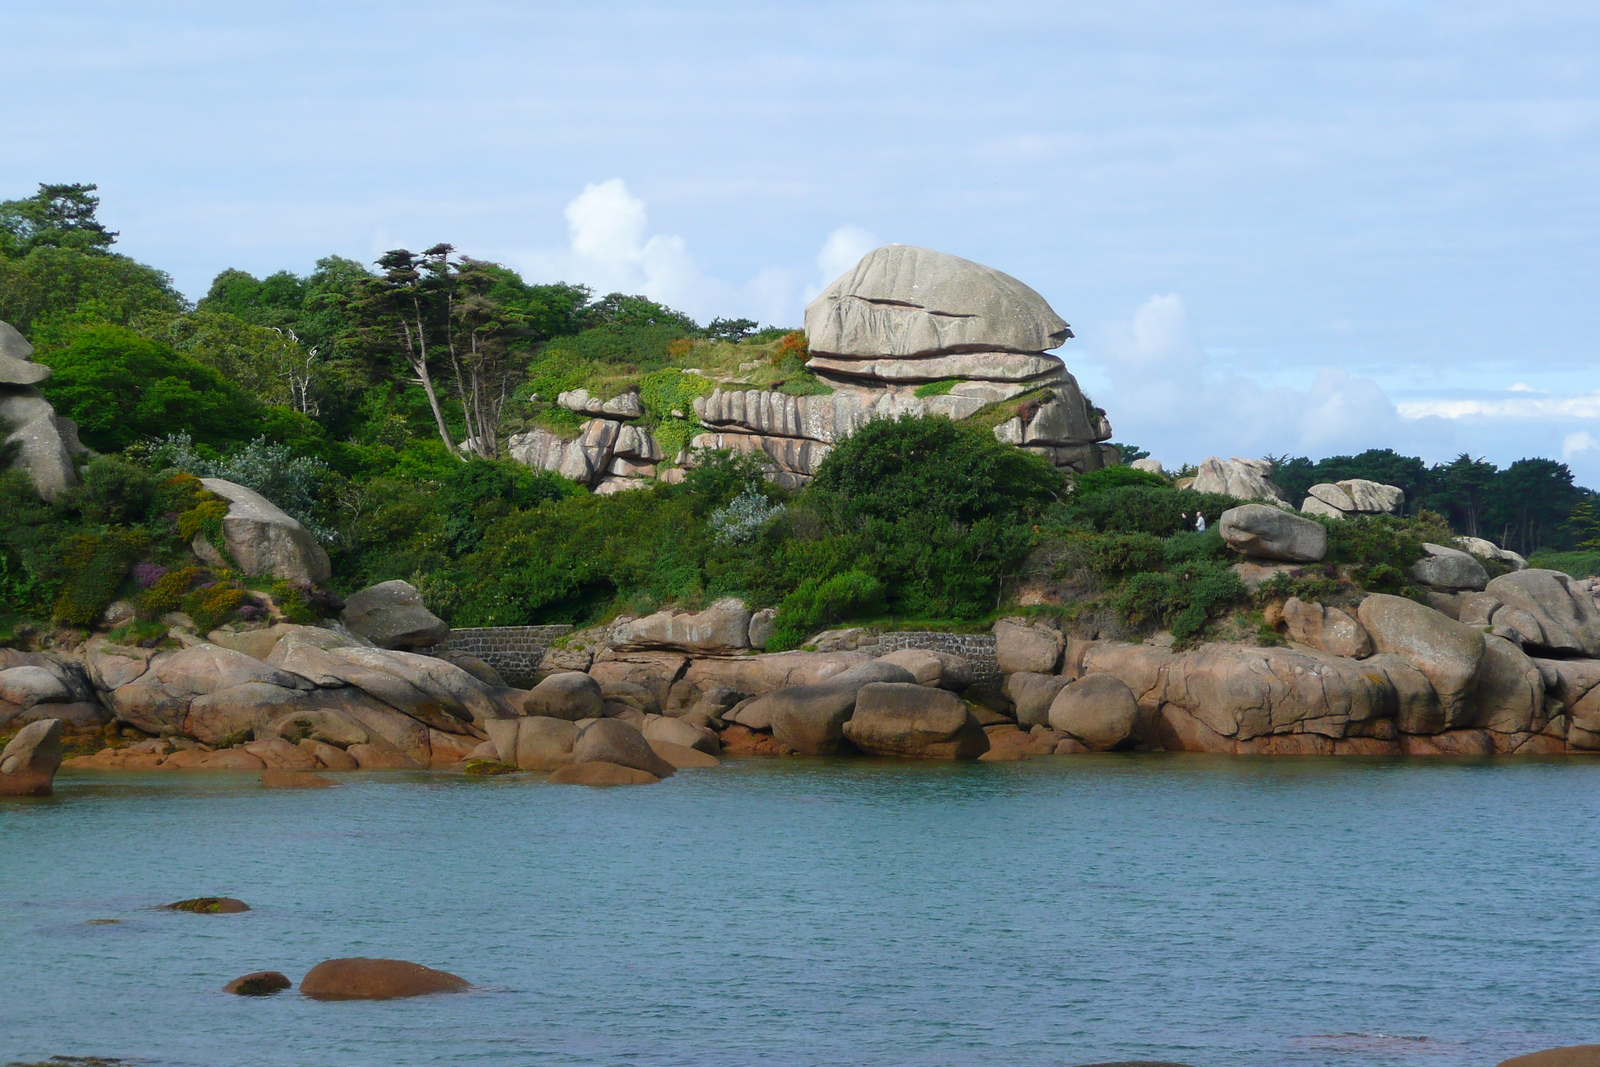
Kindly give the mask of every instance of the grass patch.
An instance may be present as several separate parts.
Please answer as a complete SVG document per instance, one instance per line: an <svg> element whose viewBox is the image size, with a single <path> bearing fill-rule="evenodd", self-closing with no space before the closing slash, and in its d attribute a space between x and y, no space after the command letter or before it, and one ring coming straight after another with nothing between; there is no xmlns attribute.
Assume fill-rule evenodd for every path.
<svg viewBox="0 0 1600 1067"><path fill-rule="evenodd" d="M1578 550L1558 552L1540 550L1535 552L1528 560L1529 568L1550 569L1564 572L1575 578L1585 578L1600 575L1600 551L1592 550Z"/></svg>
<svg viewBox="0 0 1600 1067"><path fill-rule="evenodd" d="M956 385L961 384L962 379L945 379L926 383L917 387L913 394L919 398L927 398L948 395Z"/></svg>
<svg viewBox="0 0 1600 1067"><path fill-rule="evenodd" d="M996 428L1014 418L1020 416L1023 406L1029 404L1041 404L1053 398L1053 392L1048 389L1036 389L1011 400L991 405L958 422L963 427L992 433Z"/></svg>

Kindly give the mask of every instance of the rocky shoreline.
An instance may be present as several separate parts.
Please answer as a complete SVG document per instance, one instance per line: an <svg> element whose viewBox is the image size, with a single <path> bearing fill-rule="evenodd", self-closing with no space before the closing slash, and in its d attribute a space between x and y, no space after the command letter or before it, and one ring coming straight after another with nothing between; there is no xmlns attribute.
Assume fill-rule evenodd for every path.
<svg viewBox="0 0 1600 1067"><path fill-rule="evenodd" d="M487 663L459 652L416 653L403 645L434 647L448 631L404 582L389 582L353 597L342 620L316 626L282 623L183 636L186 647L164 650L123 646L97 634L75 648L36 652L0 649L0 727L23 725L0 759L0 793L47 792L53 751L68 770L534 770L589 784L658 781L685 767L713 767L722 756L861 754L894 758L1002 760L1128 750L1268 755L1477 756L1600 752L1600 610L1589 587L1558 572L1522 569L1487 581L1482 590L1434 591L1429 604L1379 593L1342 607L1290 597L1267 612L1286 640L1279 647L1213 642L1179 650L1161 633L1141 643L1085 638L1047 617L1012 617L992 627L999 677L980 680L965 656L913 647L877 656L863 634L819 634L812 644L832 651L757 652L752 643L768 620L731 599L697 612L669 610L585 632L546 652L537 685L509 687ZM60 758L62 743L81 749L103 737L100 750Z"/></svg>

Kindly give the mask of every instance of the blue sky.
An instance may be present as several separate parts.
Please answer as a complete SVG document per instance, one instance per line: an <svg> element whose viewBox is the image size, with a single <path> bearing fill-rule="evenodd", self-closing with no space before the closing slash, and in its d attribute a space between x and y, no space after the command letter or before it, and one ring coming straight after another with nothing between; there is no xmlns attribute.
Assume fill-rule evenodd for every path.
<svg viewBox="0 0 1600 1067"><path fill-rule="evenodd" d="M996 266L1038 288L1079 333L1061 352L1127 441L1142 443L1171 465L1209 455L1325 454L1383 445L1441 460L1464 450L1504 463L1528 454L1566 458L1587 484L1600 485L1600 300L1600 5L1572 3L1173 3L590 3L98 3L24 0L1 6L0 197L27 195L38 181L97 181L123 251L168 270L194 296L223 268L305 270L329 252L369 260L388 247L448 242L536 277L648 292L705 320L719 314L798 324L803 300L874 242L919 243Z"/></svg>

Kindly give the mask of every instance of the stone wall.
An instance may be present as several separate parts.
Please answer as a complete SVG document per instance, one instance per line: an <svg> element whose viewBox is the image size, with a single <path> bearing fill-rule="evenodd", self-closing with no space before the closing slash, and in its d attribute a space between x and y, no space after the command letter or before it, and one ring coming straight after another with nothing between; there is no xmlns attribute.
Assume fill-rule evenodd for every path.
<svg viewBox="0 0 1600 1067"><path fill-rule="evenodd" d="M558 625L465 628L453 629L443 644L418 651L428 654L448 650L464 652L476 656L493 667L512 685L530 685L544 653L556 639L571 632L571 625Z"/></svg>
<svg viewBox="0 0 1600 1067"><path fill-rule="evenodd" d="M971 664L977 681L999 681L1001 677L996 651L996 636L992 633L966 634L936 632L893 632L880 635L877 648L872 650L874 655L883 655L906 649L922 649L964 656Z"/></svg>

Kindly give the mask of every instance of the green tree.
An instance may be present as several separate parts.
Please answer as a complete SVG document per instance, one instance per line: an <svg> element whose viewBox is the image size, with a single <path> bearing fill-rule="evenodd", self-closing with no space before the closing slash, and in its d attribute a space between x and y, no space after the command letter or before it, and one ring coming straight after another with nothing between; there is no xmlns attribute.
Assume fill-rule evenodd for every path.
<svg viewBox="0 0 1600 1067"><path fill-rule="evenodd" d="M9 256L22 256L39 247L61 247L83 252L105 253L119 234L108 230L95 218L100 201L94 194L97 188L94 184L41 184L36 193L30 198L0 202L0 251Z"/></svg>
<svg viewBox="0 0 1600 1067"><path fill-rule="evenodd" d="M1475 459L1463 452L1451 463L1435 469L1446 513L1454 528L1471 536L1480 536L1480 526L1493 491L1498 469L1494 464L1482 459Z"/></svg>
<svg viewBox="0 0 1600 1067"><path fill-rule="evenodd" d="M97 451L118 451L138 440L188 432L195 441L215 448L256 437L265 413L263 406L216 370L122 326L100 325L76 329L69 344L42 355L55 372L41 387L60 413L77 421L83 441Z"/></svg>

